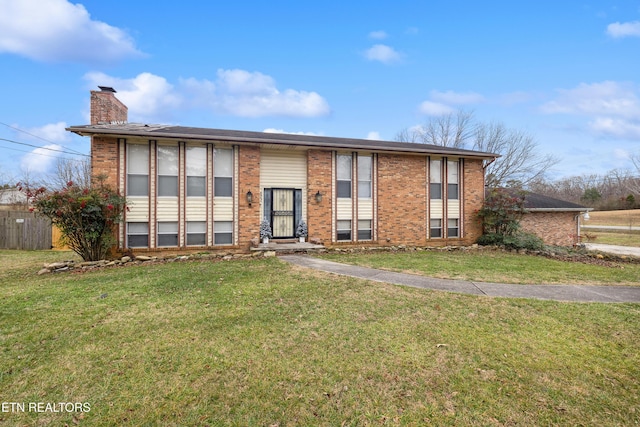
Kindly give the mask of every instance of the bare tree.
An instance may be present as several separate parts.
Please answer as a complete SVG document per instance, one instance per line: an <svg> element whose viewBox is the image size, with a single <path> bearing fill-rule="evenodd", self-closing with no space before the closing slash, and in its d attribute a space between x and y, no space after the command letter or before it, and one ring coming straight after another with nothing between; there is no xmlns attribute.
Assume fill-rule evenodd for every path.
<svg viewBox="0 0 640 427"><path fill-rule="evenodd" d="M56 188L62 188L66 187L68 182L72 182L81 187L89 188L91 181L91 166L89 158L78 159L58 158L53 172L49 174L48 178L49 186Z"/></svg>
<svg viewBox="0 0 640 427"><path fill-rule="evenodd" d="M432 117L423 125L415 128L402 130L396 136L396 141L420 143L455 148L465 148L468 144L469 140L473 138L474 133L473 118L473 112L468 112L463 110L459 110L455 113L449 113L444 115Z"/></svg>
<svg viewBox="0 0 640 427"><path fill-rule="evenodd" d="M421 143L456 148L471 148L475 150L502 155L494 162L486 164L487 186L493 187L508 186L514 186L525 187L541 177L552 167L560 161L550 155L541 154L534 137L526 132L514 129L508 129L501 123L496 122L486 123L475 123L473 112L459 111L431 118L422 126L412 129L405 129L396 135L396 141Z"/></svg>
<svg viewBox="0 0 640 427"><path fill-rule="evenodd" d="M532 135L520 130L506 128L501 122L479 123L475 128L473 148L475 150L491 153L497 153L501 155L496 161L488 165L486 171L486 183L489 187L512 186L526 187L532 182L543 176L552 167L560 161L550 155L541 154L538 149L538 145Z"/></svg>

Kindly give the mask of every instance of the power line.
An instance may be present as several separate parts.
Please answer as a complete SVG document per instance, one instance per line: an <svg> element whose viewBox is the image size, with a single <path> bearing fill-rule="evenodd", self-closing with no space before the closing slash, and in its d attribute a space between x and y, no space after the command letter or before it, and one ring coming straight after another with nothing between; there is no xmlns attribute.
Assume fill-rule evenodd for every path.
<svg viewBox="0 0 640 427"><path fill-rule="evenodd" d="M55 149L47 147L44 147L17 141L12 140L4 138L0 138L0 141L5 141L11 143L16 144L33 147L35 148L56 152L58 152L71 155L78 155L88 157L92 157L89 155L77 152L76 153L64 150ZM52 144L57 145L59 144L52 143ZM38 153L33 153L36 154L40 154Z"/></svg>
<svg viewBox="0 0 640 427"><path fill-rule="evenodd" d="M39 153L31 151L18 149L17 148L7 147L0 147L2 149L10 150L29 154L33 154L43 156L55 158L58 158L71 161L79 162L82 160L77 159L62 157L51 154Z"/></svg>
<svg viewBox="0 0 640 427"><path fill-rule="evenodd" d="M61 145L55 143L40 136L31 133L17 127L12 126L3 122L0 122L1 125L3 125L12 129L26 134L41 140L52 144ZM77 154L81 155L83 154L78 151L70 148L67 148L72 151L73 151Z"/></svg>

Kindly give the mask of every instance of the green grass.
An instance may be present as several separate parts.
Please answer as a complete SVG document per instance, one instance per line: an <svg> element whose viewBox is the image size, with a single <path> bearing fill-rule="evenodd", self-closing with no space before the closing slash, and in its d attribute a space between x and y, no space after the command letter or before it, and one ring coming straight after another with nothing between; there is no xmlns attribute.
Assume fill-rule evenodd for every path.
<svg viewBox="0 0 640 427"><path fill-rule="evenodd" d="M467 296L388 285L305 270L271 259L225 262L196 262L144 265L74 274L35 275L34 269L51 253L0 253L0 393L2 402L90 402L89 413L0 413L0 425L170 426L449 425L633 425L640 421L640 306L636 304L580 304ZM13 257L13 266L7 267L7 257Z"/></svg>
<svg viewBox="0 0 640 427"><path fill-rule="evenodd" d="M610 266L605 266L555 260L542 257L485 250L481 251L436 251L424 251L389 253L385 252L325 254L322 258L351 264L394 271L405 272L440 278L502 283L527 284L577 284L600 285L640 285L640 264L620 263Z"/></svg>
<svg viewBox="0 0 640 427"><path fill-rule="evenodd" d="M584 237L583 242L606 244L615 245L635 247L640 247L640 231L626 231L628 232L619 231L589 230L581 232ZM590 239L586 238L586 236L595 237Z"/></svg>

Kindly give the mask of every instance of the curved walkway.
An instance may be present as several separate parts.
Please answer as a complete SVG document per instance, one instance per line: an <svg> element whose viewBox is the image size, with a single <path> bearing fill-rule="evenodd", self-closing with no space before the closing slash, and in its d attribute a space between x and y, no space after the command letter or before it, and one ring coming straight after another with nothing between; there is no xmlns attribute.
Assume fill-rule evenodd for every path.
<svg viewBox="0 0 640 427"><path fill-rule="evenodd" d="M338 263L320 259L305 255L284 255L279 258L292 264L300 266L337 274L382 282L421 288L469 294L497 297L522 298L530 298L548 300L580 302L599 302L618 303L627 302L640 303L640 286L598 286L576 285L525 285L490 283L459 280L440 279L410 274L392 272Z"/></svg>

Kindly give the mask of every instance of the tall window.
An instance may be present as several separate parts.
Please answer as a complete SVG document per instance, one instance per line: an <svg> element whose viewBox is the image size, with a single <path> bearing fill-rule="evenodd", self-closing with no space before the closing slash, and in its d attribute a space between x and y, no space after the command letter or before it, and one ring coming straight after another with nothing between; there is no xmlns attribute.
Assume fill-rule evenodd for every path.
<svg viewBox="0 0 640 427"><path fill-rule="evenodd" d="M447 237L459 237L459 219L449 218L447 221Z"/></svg>
<svg viewBox="0 0 640 427"><path fill-rule="evenodd" d="M442 219L432 219L434 218L430 219L430 237L433 238L441 238L442 236Z"/></svg>
<svg viewBox="0 0 640 427"><path fill-rule="evenodd" d="M187 237L186 244L189 246L202 246L206 245L206 222L202 221L187 221Z"/></svg>
<svg viewBox="0 0 640 427"><path fill-rule="evenodd" d="M149 234L149 230L148 223L129 222L127 225L127 248L145 247L149 246L148 240Z"/></svg>
<svg viewBox="0 0 640 427"><path fill-rule="evenodd" d="M178 246L178 222L158 222L158 230L157 243L159 247L171 247Z"/></svg>
<svg viewBox="0 0 640 427"><path fill-rule="evenodd" d="M158 197L178 197L178 146L158 146L157 150L158 156Z"/></svg>
<svg viewBox="0 0 640 427"><path fill-rule="evenodd" d="M459 199L459 174L458 161L447 161L447 198L452 200Z"/></svg>
<svg viewBox="0 0 640 427"><path fill-rule="evenodd" d="M233 222L229 221L214 221L214 244L218 245L229 244L233 244Z"/></svg>
<svg viewBox="0 0 640 427"><path fill-rule="evenodd" d="M149 196L149 149L147 145L127 144L127 196Z"/></svg>
<svg viewBox="0 0 640 427"><path fill-rule="evenodd" d="M358 170L357 174L358 180L358 198L371 198L372 192L372 156L358 156L357 164Z"/></svg>
<svg viewBox="0 0 640 427"><path fill-rule="evenodd" d="M430 160L430 199L442 199L442 160Z"/></svg>
<svg viewBox="0 0 640 427"><path fill-rule="evenodd" d="M337 198L351 198L352 178L352 155L337 155Z"/></svg>
<svg viewBox="0 0 640 427"><path fill-rule="evenodd" d="M205 147L187 147L186 152L187 196L188 197L204 197L206 194L206 163L207 159Z"/></svg>
<svg viewBox="0 0 640 427"><path fill-rule="evenodd" d="M214 151L214 195L220 197L232 197L233 191L233 149L220 149L216 148Z"/></svg>
<svg viewBox="0 0 640 427"><path fill-rule="evenodd" d="M372 238L372 221L370 220L358 220L358 240L371 240Z"/></svg>
<svg viewBox="0 0 640 427"><path fill-rule="evenodd" d="M342 241L347 240L351 240L351 221L349 220L338 220L337 223L337 240Z"/></svg>

